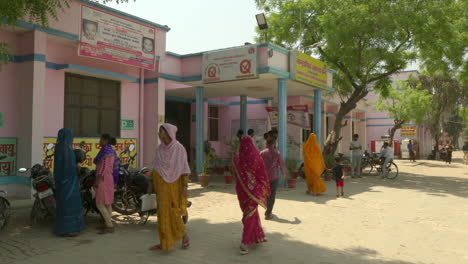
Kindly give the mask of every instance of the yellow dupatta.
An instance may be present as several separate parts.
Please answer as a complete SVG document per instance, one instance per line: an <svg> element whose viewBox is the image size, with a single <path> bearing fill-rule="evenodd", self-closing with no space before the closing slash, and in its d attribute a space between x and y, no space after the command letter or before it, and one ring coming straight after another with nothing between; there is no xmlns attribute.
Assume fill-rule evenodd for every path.
<svg viewBox="0 0 468 264"><path fill-rule="evenodd" d="M308 139L303 148L304 156L304 171L305 173L307 186L309 191L317 195L327 190L324 183L320 177L326 168L325 162L318 142L315 134L311 133Z"/></svg>

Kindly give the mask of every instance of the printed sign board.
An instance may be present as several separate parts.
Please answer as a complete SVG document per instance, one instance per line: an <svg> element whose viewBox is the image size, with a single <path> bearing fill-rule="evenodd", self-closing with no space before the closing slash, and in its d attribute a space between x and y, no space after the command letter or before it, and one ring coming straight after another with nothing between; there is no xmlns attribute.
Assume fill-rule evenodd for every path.
<svg viewBox="0 0 468 264"><path fill-rule="evenodd" d="M417 137L417 126L413 125L403 125L400 130L401 130L401 137L409 137L413 138Z"/></svg>
<svg viewBox="0 0 468 264"><path fill-rule="evenodd" d="M203 83L209 83L246 79L258 78L257 63L258 50L254 44L241 47L204 53L202 67Z"/></svg>
<svg viewBox="0 0 468 264"><path fill-rule="evenodd" d="M288 124L295 125L301 127L305 129L310 129L310 127L309 110L307 105L296 105L292 106L288 106L287 109L287 119ZM276 107L266 107L267 112L268 112L272 127L273 126L278 126L278 108Z"/></svg>
<svg viewBox="0 0 468 264"><path fill-rule="evenodd" d="M124 130L134 130L135 128L135 121L130 119L122 119L121 122L121 129Z"/></svg>
<svg viewBox="0 0 468 264"><path fill-rule="evenodd" d="M16 138L0 138L0 176L9 176L16 175L16 170L17 142Z"/></svg>
<svg viewBox="0 0 468 264"><path fill-rule="evenodd" d="M84 142L83 150L87 152L85 161L80 165L91 169L95 169L95 165L93 162L94 159L100 151L101 147L99 143L100 139L98 138L74 138L73 145L74 149L80 149L80 143ZM114 149L118 155L129 148L132 143L135 147L133 152L123 155L120 160L121 163L128 163L130 155L133 156L137 153L137 139L117 139L117 143ZM50 155L54 152L56 142L56 138L44 138L43 147L43 154L44 160L46 157L46 153ZM54 159L53 155L50 159L46 160L45 164L47 168L53 170L54 166ZM130 168L136 168L138 161L137 162L138 156L137 156L134 163L130 164ZM54 144L54 148L47 152L47 145L51 143Z"/></svg>
<svg viewBox="0 0 468 264"><path fill-rule="evenodd" d="M323 62L308 55L295 50L291 52L290 60L291 75L292 79L297 81L317 88L324 89L328 89L327 80L327 65Z"/></svg>
<svg viewBox="0 0 468 264"><path fill-rule="evenodd" d="M155 70L155 35L156 29L152 27L88 6L82 4L81 9L81 19L80 36L79 55L83 56L96 58L121 63L151 70Z"/></svg>

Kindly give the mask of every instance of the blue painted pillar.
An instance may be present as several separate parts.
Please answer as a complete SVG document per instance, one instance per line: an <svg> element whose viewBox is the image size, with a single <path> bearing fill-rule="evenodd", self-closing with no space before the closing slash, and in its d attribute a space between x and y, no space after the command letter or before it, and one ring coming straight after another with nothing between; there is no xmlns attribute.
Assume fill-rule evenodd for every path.
<svg viewBox="0 0 468 264"><path fill-rule="evenodd" d="M243 131L245 136L246 134L247 136L247 96L243 95L241 96L240 97L240 127Z"/></svg>
<svg viewBox="0 0 468 264"><path fill-rule="evenodd" d="M317 138L319 144L323 149L322 130L322 126L321 128L322 120L322 109L321 105L322 101L321 94L321 90L319 89L315 89L314 92L314 132Z"/></svg>
<svg viewBox="0 0 468 264"><path fill-rule="evenodd" d="M204 160L204 87L198 86L196 89L196 167L197 181L198 179L198 175L202 172L202 168Z"/></svg>
<svg viewBox="0 0 468 264"><path fill-rule="evenodd" d="M287 90L286 79L278 79L278 147L281 154L284 160L286 160L287 154ZM279 186L286 187L286 180L281 178L280 177Z"/></svg>

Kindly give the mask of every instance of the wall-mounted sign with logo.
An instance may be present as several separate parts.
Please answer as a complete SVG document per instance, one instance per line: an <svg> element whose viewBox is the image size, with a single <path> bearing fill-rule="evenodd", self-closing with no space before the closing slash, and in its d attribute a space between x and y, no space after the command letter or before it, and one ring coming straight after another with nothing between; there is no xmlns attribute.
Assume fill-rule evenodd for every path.
<svg viewBox="0 0 468 264"><path fill-rule="evenodd" d="M203 58L202 70L203 80L204 83L209 83L247 79L258 78L257 61L258 51L255 45L246 46L204 53Z"/></svg>
<svg viewBox="0 0 468 264"><path fill-rule="evenodd" d="M308 105L296 105L292 106L287 106L287 120L288 124L295 125L301 127L305 129L310 129L310 123ZM278 126L278 107L266 107L267 112L268 112L272 127Z"/></svg>
<svg viewBox="0 0 468 264"><path fill-rule="evenodd" d="M296 50L291 52L290 60L291 74L292 79L305 84L310 85L317 88L324 89L328 89L327 80L327 65L323 62L312 57Z"/></svg>
<svg viewBox="0 0 468 264"><path fill-rule="evenodd" d="M122 119L121 122L121 130L134 130L135 128L135 121L130 119Z"/></svg>

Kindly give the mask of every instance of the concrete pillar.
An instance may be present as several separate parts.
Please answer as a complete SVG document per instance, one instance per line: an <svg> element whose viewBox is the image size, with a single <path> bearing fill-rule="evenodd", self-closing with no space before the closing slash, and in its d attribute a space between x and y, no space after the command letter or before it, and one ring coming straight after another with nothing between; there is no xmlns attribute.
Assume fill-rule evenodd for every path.
<svg viewBox="0 0 468 264"><path fill-rule="evenodd" d="M198 86L196 89L196 165L197 181L198 179L198 175L202 172L202 168L204 160L204 137L205 139L204 132L204 125L205 121L204 114L205 110L204 97L204 87Z"/></svg>
<svg viewBox="0 0 468 264"><path fill-rule="evenodd" d="M241 96L240 97L240 126L244 133L244 135L247 135L247 96L243 95Z"/></svg>
<svg viewBox="0 0 468 264"><path fill-rule="evenodd" d="M25 167L29 167L37 163L43 164L43 144L44 122L44 102L46 71L45 61L47 48L47 34L39 31L31 31L22 36L21 44L27 50L35 54L39 59L34 61L24 62L18 65L18 74L17 78L18 82L19 127L18 140L18 168Z"/></svg>
<svg viewBox="0 0 468 264"><path fill-rule="evenodd" d="M285 79L278 79L278 147L284 160L287 156L287 87ZM281 178L280 179L279 185L284 187L286 184L286 180Z"/></svg>
<svg viewBox="0 0 468 264"><path fill-rule="evenodd" d="M155 150L160 142L159 138L157 134L159 128L165 121L165 100L166 80L159 77L158 83L144 84L144 90L143 107L144 111L143 118L144 123L143 130L143 137L138 140L142 141L143 157L141 157L143 161L143 166L152 168L155 156Z"/></svg>
<svg viewBox="0 0 468 264"><path fill-rule="evenodd" d="M322 101L321 96L321 90L319 89L315 89L314 92L314 132L316 136L320 146L323 147L322 132L322 121L321 119L322 115L321 111L322 109L321 105Z"/></svg>

